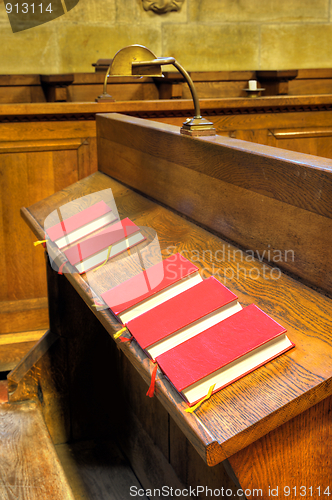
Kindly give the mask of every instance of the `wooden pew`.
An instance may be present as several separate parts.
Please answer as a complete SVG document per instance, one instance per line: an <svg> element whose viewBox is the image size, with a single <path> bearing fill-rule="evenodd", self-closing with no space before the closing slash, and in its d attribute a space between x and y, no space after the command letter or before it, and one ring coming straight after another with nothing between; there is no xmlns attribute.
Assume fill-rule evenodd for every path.
<svg viewBox="0 0 332 500"><path fill-rule="evenodd" d="M107 103L64 103L0 105L0 146L2 202L0 216L0 244L1 266L5 270L0 279L1 286L0 295L1 310L0 319L0 334L34 331L39 330L41 335L48 327L48 321L44 263L41 250L33 248L33 239L19 217L19 209L22 204L31 204L96 171L97 166L95 113L118 112L180 126L186 118L192 116L193 111L192 100L169 100L138 101ZM202 99L201 106L203 115L213 121L218 134L325 157L332 157L331 145L332 123L332 96L296 97L284 96L253 99ZM29 346L23 346L12 360L11 369ZM5 348L0 349L0 367L2 358L7 357ZM26 342L33 341L27 337Z"/></svg>
<svg viewBox="0 0 332 500"><path fill-rule="evenodd" d="M43 92L40 81L40 75L0 75L0 103L4 104L21 103L46 102L46 98Z"/></svg>
<svg viewBox="0 0 332 500"><path fill-rule="evenodd" d="M97 116L99 171L21 212L37 239L44 235L43 222L49 213L65 203L101 189L112 188L120 216L128 216L139 225L157 230L163 258L177 251L196 262L204 277L213 274L237 294L243 306L254 302L286 327L297 347L215 394L191 416L185 413L186 405L161 374L157 379L155 399L145 397L153 366L137 344L115 341L111 338L119 326L108 310L96 311L86 277L75 274L58 275L47 266L52 343L39 344L40 354L33 350L21 375L14 372L9 379L10 400L38 399L42 393L44 417L54 442L112 433L117 436L144 488L176 485L227 488L236 499L240 485L249 499L254 489L266 500L277 491L296 499L301 486L315 494L329 486L331 465L330 414L332 405L331 270L331 199L332 161L222 137L189 138L181 135L176 127L118 115Z"/></svg>
<svg viewBox="0 0 332 500"><path fill-rule="evenodd" d="M332 69L294 69L292 70L256 71L226 71L190 72L200 98L210 98L247 97L248 80L256 79L259 83L257 87L265 89L260 93L264 97L269 96L298 95L319 95L332 93ZM93 73L83 73L27 75L0 75L0 103L6 104L17 103L58 102L93 102L102 93L104 79L108 66L96 66L97 71ZM190 99L191 95L188 87L181 74L177 72L164 72L164 78L150 78L134 79L126 77L118 77L110 79L108 83L110 93L116 101L168 99Z"/></svg>

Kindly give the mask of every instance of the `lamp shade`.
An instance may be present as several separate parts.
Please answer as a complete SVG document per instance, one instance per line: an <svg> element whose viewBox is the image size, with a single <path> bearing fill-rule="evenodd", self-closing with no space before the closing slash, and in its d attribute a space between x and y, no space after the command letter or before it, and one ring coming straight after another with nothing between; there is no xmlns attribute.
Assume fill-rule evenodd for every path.
<svg viewBox="0 0 332 500"><path fill-rule="evenodd" d="M132 63L135 62L156 60L156 57L152 51L141 45L131 45L120 50L115 54L109 72L109 76L133 76L133 72ZM145 65L139 76L149 76L162 77L161 65L154 65L149 67Z"/></svg>

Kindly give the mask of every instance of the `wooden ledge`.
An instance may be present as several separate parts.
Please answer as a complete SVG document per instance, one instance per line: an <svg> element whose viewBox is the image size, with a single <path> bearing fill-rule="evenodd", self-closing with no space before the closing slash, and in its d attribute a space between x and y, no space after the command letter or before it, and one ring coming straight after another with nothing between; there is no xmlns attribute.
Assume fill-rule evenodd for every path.
<svg viewBox="0 0 332 500"><path fill-rule="evenodd" d="M66 121L75 115L83 117L91 116L91 120L96 113L123 113L131 115L144 117L163 116L190 116L193 112L193 103L191 99L167 99L160 100L138 101L124 101L105 103L83 102L84 103L75 102L16 104L0 104L0 121L18 120L32 116L37 121L42 119L59 120L66 116ZM202 114L210 116L217 115L263 113L273 113L278 111L301 112L316 110L332 110L332 94L325 95L287 96L279 96L261 97L256 99L240 98L200 99Z"/></svg>

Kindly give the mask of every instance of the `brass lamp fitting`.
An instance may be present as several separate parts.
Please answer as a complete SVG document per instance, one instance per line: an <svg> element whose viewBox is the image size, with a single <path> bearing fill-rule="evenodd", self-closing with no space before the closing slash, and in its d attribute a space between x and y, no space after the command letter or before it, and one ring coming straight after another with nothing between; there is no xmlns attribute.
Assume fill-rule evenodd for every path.
<svg viewBox="0 0 332 500"><path fill-rule="evenodd" d="M137 45L132 45L119 50L115 56L105 76L103 94L96 99L97 102L113 99L107 92L107 81L109 76L132 76L141 77L145 76L154 77L162 77L161 65L172 65L182 74L188 85L193 99L195 114L193 118L186 120L180 130L182 134L194 136L198 136L202 135L209 136L216 134L213 124L201 116L198 96L192 80L187 71L172 57L167 57L157 58L150 50L143 46Z"/></svg>

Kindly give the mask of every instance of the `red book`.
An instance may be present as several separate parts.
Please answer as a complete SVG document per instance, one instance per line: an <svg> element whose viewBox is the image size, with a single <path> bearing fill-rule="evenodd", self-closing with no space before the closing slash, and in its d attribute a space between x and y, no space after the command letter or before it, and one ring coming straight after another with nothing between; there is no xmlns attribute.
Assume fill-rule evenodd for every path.
<svg viewBox="0 0 332 500"><path fill-rule="evenodd" d="M286 330L270 317L256 306L252 304L196 336L182 343L170 350L158 356L156 360L160 368L175 388L187 402L191 406L206 396L211 386L215 384L213 392L217 391L281 354L294 346L285 334Z"/></svg>
<svg viewBox="0 0 332 500"><path fill-rule="evenodd" d="M139 227L134 224L130 219L126 218L101 231L100 233L87 239L64 251L64 253L71 264L76 267L79 273L86 272L95 267L103 263L107 258L111 258L123 252L129 248L145 240L145 238L140 232Z"/></svg>
<svg viewBox="0 0 332 500"><path fill-rule="evenodd" d="M184 257L178 253L173 255L109 290L101 295L102 298L117 318L124 323L126 323L134 318L202 281L197 267Z"/></svg>
<svg viewBox="0 0 332 500"><path fill-rule="evenodd" d="M111 209L103 200L66 219L51 227L46 230L48 237L61 249L77 241L91 233L115 221L117 218L114 214Z"/></svg>
<svg viewBox="0 0 332 500"><path fill-rule="evenodd" d="M127 323L127 327L142 348L154 359L158 355L206 329L241 309L240 305L237 301L237 296L212 276L187 290L159 305Z"/></svg>

